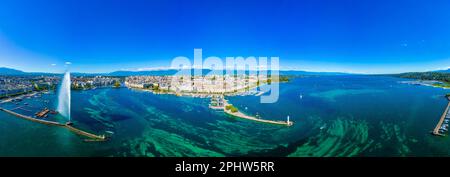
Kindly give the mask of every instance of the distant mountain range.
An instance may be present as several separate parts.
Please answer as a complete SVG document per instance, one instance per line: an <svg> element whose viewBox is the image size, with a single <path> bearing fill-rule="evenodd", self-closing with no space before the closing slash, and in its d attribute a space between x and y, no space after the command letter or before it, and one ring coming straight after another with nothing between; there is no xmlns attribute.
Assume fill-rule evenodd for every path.
<svg viewBox="0 0 450 177"><path fill-rule="evenodd" d="M450 73L450 68L446 70L440 70L434 72L449 73Z"/></svg>
<svg viewBox="0 0 450 177"><path fill-rule="evenodd" d="M51 73L35 72L26 72L14 69L2 67L0 67L0 75L16 76L20 76L35 75L58 75L60 74Z"/></svg>
<svg viewBox="0 0 450 177"><path fill-rule="evenodd" d="M171 75L175 74L180 70L170 69L165 70L161 70L141 71L116 71L108 73L88 73L72 72L71 74L74 76L95 76L99 75L106 76L116 76L120 77L131 76L157 75ZM25 76L40 75L49 76L62 75L57 73L33 72L26 72L10 68L0 67L0 75L17 76ZM335 72L312 72L308 71L290 70L283 70L278 73L282 75L348 75L351 73ZM429 71L431 72L450 73L450 69L443 70ZM203 69L202 73L205 74L211 72L212 70L207 69ZM194 73L194 69L192 69L191 73ZM219 72L221 71L212 71L214 72ZM190 70L186 70L187 72ZM270 75L270 70L269 73Z"/></svg>
<svg viewBox="0 0 450 177"><path fill-rule="evenodd" d="M116 71L108 73L86 73L72 72L71 74L75 76L94 76L98 75L107 76L131 76L154 75L171 75L175 74L180 70L171 69L167 69L169 70L163 70L141 71ZM52 73L34 72L26 72L14 69L2 67L0 67L0 75L16 76L33 75L43 75L47 76L54 75L61 75L59 74ZM279 71L279 74L284 75L346 75L349 73L331 72L313 72L303 71L291 70L289 71ZM207 69L203 69L202 73L217 72L219 73L221 71L214 71ZM191 71L194 72L194 69ZM188 71L190 70L185 70ZM270 75L270 70L269 73Z"/></svg>
<svg viewBox="0 0 450 177"><path fill-rule="evenodd" d="M176 74L179 70L160 70L156 71L118 71L109 73L106 75L113 76L122 76L141 75L172 75ZM316 72L298 71L279 71L279 74L286 75L344 75L348 73L328 72ZM204 74L212 72L214 73L215 72L220 73L220 71L215 71L207 69L205 69L201 72ZM193 69L191 73L194 73ZM245 72L248 73L248 72L249 71ZM269 73L270 75L270 70Z"/></svg>
<svg viewBox="0 0 450 177"><path fill-rule="evenodd" d="M0 67L0 74L3 75L19 75L26 74L25 72L18 70L8 68Z"/></svg>
<svg viewBox="0 0 450 177"><path fill-rule="evenodd" d="M172 75L178 72L176 71L178 70L156 70L152 71L117 71L109 73L108 73L105 75L112 76L129 76L136 75L134 76L152 75Z"/></svg>
<svg viewBox="0 0 450 177"><path fill-rule="evenodd" d="M172 75L176 74L179 70L171 69L163 70L141 71L116 71L108 73L88 73L72 72L71 74L74 76L95 76L99 75L106 76L116 76L120 77L131 76L160 75ZM38 75L51 76L60 75L62 74L55 73L33 72L26 72L10 68L0 67L0 75L17 76L29 76ZM335 72L312 72L308 71L288 70L283 70L278 73L282 75L348 75L351 73ZM429 71L431 72L450 73L450 69L443 70ZM213 71L212 70L207 69L203 69L202 73L205 74ZM194 73L194 69L190 72ZM219 71L214 71L215 72L221 72ZM187 72L190 70L186 70ZM270 75L270 70L269 73Z"/></svg>

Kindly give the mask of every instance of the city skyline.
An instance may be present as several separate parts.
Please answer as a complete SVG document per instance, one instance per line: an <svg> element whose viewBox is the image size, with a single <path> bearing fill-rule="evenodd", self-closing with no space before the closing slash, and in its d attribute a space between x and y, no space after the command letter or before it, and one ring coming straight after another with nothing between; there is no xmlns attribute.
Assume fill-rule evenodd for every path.
<svg viewBox="0 0 450 177"><path fill-rule="evenodd" d="M234 1L209 2L200 0L187 2L179 1L94 1L58 1L32 2L20 1L6 1L0 8L0 66L31 72L41 72L62 73L69 64L72 72L103 73L125 70L136 71L166 69L170 66L171 60L178 56L192 57L194 48L202 48L204 58L211 56L225 57L252 56L280 57L280 70L295 70L325 72L339 72L368 74L442 70L450 67L450 35L446 32L450 30L449 13L445 12L450 7L450 3L445 1L437 1L432 4L425 1L356 1L248 1L244 2Z"/></svg>

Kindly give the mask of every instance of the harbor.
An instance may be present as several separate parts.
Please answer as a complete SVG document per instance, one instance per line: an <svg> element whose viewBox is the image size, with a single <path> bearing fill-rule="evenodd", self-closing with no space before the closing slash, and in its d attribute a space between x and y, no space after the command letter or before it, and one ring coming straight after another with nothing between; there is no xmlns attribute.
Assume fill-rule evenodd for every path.
<svg viewBox="0 0 450 177"><path fill-rule="evenodd" d="M430 156L447 153L446 149L449 132L443 133L446 137L436 136L431 134L446 108L448 103L444 95L449 92L443 89L431 88L417 89L417 86L396 83L402 79L359 76L351 76L340 79L313 77L295 80L281 88L279 101L273 104L261 104L257 96L229 96L215 95L216 99L211 100L212 96L205 98L177 97L173 95L160 95L124 88L95 89L71 92L72 119L66 118L57 107L59 100L59 91L53 90L48 93L40 92L30 98L16 96L10 98L17 100L1 103L0 107L26 116L44 121L54 121L59 125L46 125L14 116L0 110L0 125L2 132L0 139L3 144L0 154L23 156L136 156L141 157L153 155L170 156L184 155L201 156L249 156L260 151L261 155L276 155L265 151L265 149L274 149L280 144L302 141L304 137L319 140L317 146L291 145L302 149L301 153L292 153L291 156L317 156L341 154L345 156L350 155L368 155L366 150L374 150L374 155L399 156ZM74 122L71 126L96 135L106 135L106 141L101 136L97 139L86 137L90 134L80 135L63 125L69 121ZM359 94L350 90L337 96L332 91L340 91L349 87L353 88L360 86L366 89L382 89L383 93L375 90ZM281 121L287 122L287 115L294 125L267 123L263 120ZM229 105L236 107L243 115L224 110ZM377 109L371 109L384 104L386 112L380 114ZM378 119L381 114L393 121L383 122ZM415 95L414 101L421 102L420 106L411 103L411 95ZM35 113L45 112L48 117L37 117ZM441 147L423 151L423 147ZM349 112L344 113L334 107L339 107ZM368 148L364 151L357 150L364 146ZM314 97L315 92L324 97ZM310 86L300 89L302 84ZM163 149L152 149L154 145ZM4 97L0 102L9 99ZM209 151L198 151L203 148ZM53 115L51 111L59 111ZM396 141L404 137L404 141ZM391 99L394 94L397 99Z"/></svg>
<svg viewBox="0 0 450 177"><path fill-rule="evenodd" d="M62 127L67 129L79 135L89 138L87 141L103 141L107 140L106 136L104 135L96 135L79 129L72 126L72 123L68 123L64 124L59 122L46 120L35 118L28 116L23 115L10 110L5 109L0 107L0 111L2 111L23 119L31 121L38 123L47 125L52 126ZM50 112L48 111L41 111L41 112L37 114L41 114L44 112ZM49 109L45 109L43 110L47 110Z"/></svg>
<svg viewBox="0 0 450 177"><path fill-rule="evenodd" d="M65 72L60 89L58 95L58 101L57 99L58 106L57 110L51 110L52 104L49 103L51 99L43 98L43 94L50 93L46 91L31 91L24 94L19 95L1 100L0 105L1 103L0 111L5 112L14 116L20 118L30 121L51 126L61 127L66 129L76 134L88 138L84 141L103 141L107 140L106 135L98 135L84 131L73 126L70 116L71 102L70 98L71 92L71 83L70 72ZM65 118L67 122L63 123L56 121L56 115L60 115ZM37 111L33 116L32 111Z"/></svg>

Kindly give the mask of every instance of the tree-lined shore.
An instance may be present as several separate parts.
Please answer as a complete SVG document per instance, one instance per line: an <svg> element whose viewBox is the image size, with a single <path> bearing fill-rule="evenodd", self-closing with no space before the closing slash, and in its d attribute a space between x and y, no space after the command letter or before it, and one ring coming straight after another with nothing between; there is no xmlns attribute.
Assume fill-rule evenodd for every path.
<svg viewBox="0 0 450 177"><path fill-rule="evenodd" d="M433 86L438 87L446 88L450 88L450 73L436 72L408 72L410 73L395 74L392 76L403 78L415 79L420 80L435 81L439 81L438 83L434 83Z"/></svg>
<svg viewBox="0 0 450 177"><path fill-rule="evenodd" d="M450 83L450 73L432 72L408 72L410 73L405 73L393 75L395 76L403 78L407 78L423 80L434 80L443 82Z"/></svg>

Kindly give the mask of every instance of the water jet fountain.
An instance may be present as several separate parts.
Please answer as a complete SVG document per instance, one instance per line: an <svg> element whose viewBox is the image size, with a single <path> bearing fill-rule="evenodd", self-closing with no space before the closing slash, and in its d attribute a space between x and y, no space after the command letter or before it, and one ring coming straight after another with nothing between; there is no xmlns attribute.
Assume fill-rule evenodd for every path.
<svg viewBox="0 0 450 177"><path fill-rule="evenodd" d="M70 72L65 72L64 76L59 89L58 98L58 103L57 110L61 116L62 116L68 120L65 124L55 121L45 120L41 119L20 114L10 110L5 109L0 107L0 111L2 111L23 119L51 126L63 127L77 134L89 138L84 141L91 142L105 141L109 138L104 135L98 135L81 130L72 126L73 124L71 121L71 111L70 113L71 105L71 87Z"/></svg>
<svg viewBox="0 0 450 177"><path fill-rule="evenodd" d="M71 111L70 113L71 107L71 87L70 72L67 71L64 75L61 85L59 89L58 102L57 111L64 117L69 121L65 124L69 125L72 124L71 121Z"/></svg>

